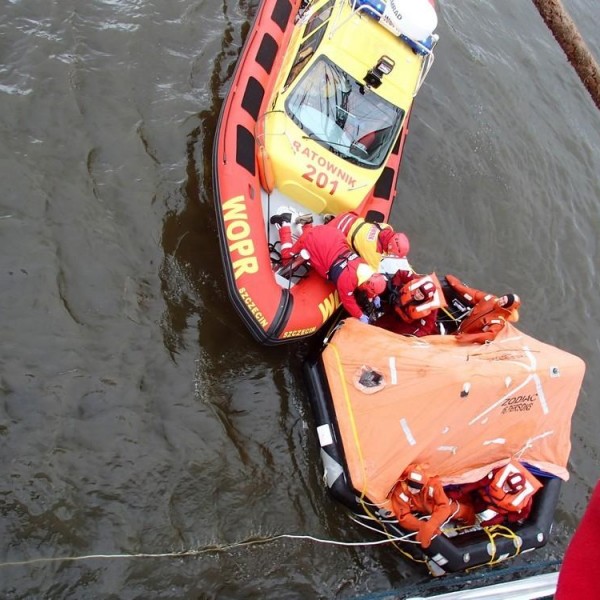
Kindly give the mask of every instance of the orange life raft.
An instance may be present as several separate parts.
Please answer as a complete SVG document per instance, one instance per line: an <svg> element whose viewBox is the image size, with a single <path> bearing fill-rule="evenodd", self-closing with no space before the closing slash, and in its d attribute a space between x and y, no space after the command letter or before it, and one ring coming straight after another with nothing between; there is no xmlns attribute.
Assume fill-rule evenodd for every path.
<svg viewBox="0 0 600 600"><path fill-rule="evenodd" d="M388 521L389 494L403 470L412 463L427 465L428 472L438 475L445 486L470 485L514 460L528 464L544 487L530 490L535 500L529 517L504 528L505 535L495 539L493 532L481 530L435 538L426 555L428 560L444 571L454 571L485 564L545 545L549 535L561 480L568 479L571 421L586 367L582 359L528 336L508 322L491 345L460 344L454 335L434 335L418 338L406 337L348 318L328 338L320 354L310 358L305 367L329 489L334 496L358 513L363 513L389 536L402 536L402 531Z"/></svg>

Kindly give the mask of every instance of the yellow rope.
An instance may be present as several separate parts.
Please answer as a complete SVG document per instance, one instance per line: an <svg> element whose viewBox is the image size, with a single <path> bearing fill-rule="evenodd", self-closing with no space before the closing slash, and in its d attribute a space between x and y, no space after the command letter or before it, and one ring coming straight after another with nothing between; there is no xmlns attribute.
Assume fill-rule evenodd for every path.
<svg viewBox="0 0 600 600"><path fill-rule="evenodd" d="M495 560L496 556L496 546L495 537L503 537L515 541L518 537L513 530L504 525L498 524L482 528L488 537L492 548L492 552L490 560L486 565L493 565L498 564L501 560ZM515 544L516 552L513 556L520 554L522 544Z"/></svg>
<svg viewBox="0 0 600 600"><path fill-rule="evenodd" d="M401 554L417 563L426 563L426 560L419 560L401 548L396 542L396 537L389 532L386 526L377 515L373 514L364 500L365 492L367 485L367 476L363 454L359 439L358 431L347 386L344 372L339 352L334 342L330 342L329 346L333 349L340 380L342 386L343 394L348 413L355 446L359 459L363 482L362 488L358 499L361 506L365 513L371 518L380 524L383 533L387 536L389 541Z"/></svg>
<svg viewBox="0 0 600 600"><path fill-rule="evenodd" d="M364 489L366 486L367 478L363 455L358 435L358 432L346 383L345 376L338 349L334 343L330 343L329 346L333 349L338 369L343 390L343 394L349 416L354 442L359 458L363 481L363 489L361 493L360 499L362 503L364 496Z"/></svg>
<svg viewBox="0 0 600 600"><path fill-rule="evenodd" d="M453 314L446 309L446 307L442 307L439 309L443 312L451 319L455 322L459 321L455 318Z"/></svg>

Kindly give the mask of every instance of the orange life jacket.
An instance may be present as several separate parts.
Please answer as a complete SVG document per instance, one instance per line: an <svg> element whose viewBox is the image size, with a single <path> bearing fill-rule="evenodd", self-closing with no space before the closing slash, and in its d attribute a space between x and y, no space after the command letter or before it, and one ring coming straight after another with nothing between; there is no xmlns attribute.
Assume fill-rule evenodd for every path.
<svg viewBox="0 0 600 600"><path fill-rule="evenodd" d="M459 326L457 340L472 343L482 343L493 340L520 304L517 298L509 310L498 304L499 298L492 296L490 298L479 301L473 308L470 314Z"/></svg>
<svg viewBox="0 0 600 600"><path fill-rule="evenodd" d="M410 281L402 287L398 301L395 306L395 311L405 322L410 323L427 316L434 310L446 306L446 302L442 290L440 283L434 272L432 274L417 278ZM418 303L413 300L414 291L423 284L429 282L434 283L435 291L433 297L428 301Z"/></svg>
<svg viewBox="0 0 600 600"><path fill-rule="evenodd" d="M445 278L450 285L463 299L469 306L473 306L482 300L492 299L493 295L488 293L466 285L456 277L448 273Z"/></svg>
<svg viewBox="0 0 600 600"><path fill-rule="evenodd" d="M488 477L490 480L488 485L480 491L482 498L489 504L489 508L499 514L518 513L526 510L531 504L534 494L542 487L542 483L527 469L519 463L515 461L511 461L506 465L489 474ZM513 474L518 474L522 475L525 481L523 489L515 493L510 492L505 490L504 485L507 478ZM490 515L485 515L489 518Z"/></svg>
<svg viewBox="0 0 600 600"><path fill-rule="evenodd" d="M493 340L504 326L506 321L511 319L521 305L517 295L510 309L504 308L498 305L499 298L491 294L466 285L453 275L447 273L446 280L450 285L462 298L469 305L473 307L471 312L458 328L457 340L461 342L474 343L482 343Z"/></svg>
<svg viewBox="0 0 600 600"><path fill-rule="evenodd" d="M410 490L406 481L400 480L392 490L391 499L393 510L401 526L413 531L418 529L423 523L417 519L416 514L430 515L437 526L441 525L451 514L450 500L445 493L438 477L427 477L424 481L423 488L415 494Z"/></svg>
<svg viewBox="0 0 600 600"><path fill-rule="evenodd" d="M407 481L403 480L397 482L391 493L391 501L392 509L400 525L407 530L420 532L417 538L425 548L429 545L432 537L440 532L440 527L450 519L471 525L475 522L475 514L472 506L449 498L446 494L439 478L425 476L423 480L423 488L416 493L411 490ZM430 515L428 522L420 520L417 515Z"/></svg>

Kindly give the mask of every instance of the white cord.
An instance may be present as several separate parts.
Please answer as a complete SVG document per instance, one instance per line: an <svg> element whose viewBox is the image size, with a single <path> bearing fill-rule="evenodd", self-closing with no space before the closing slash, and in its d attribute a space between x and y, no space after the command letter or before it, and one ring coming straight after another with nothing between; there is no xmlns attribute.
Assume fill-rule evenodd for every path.
<svg viewBox="0 0 600 600"><path fill-rule="evenodd" d="M66 561L80 561L102 559L161 558L177 558L197 556L209 553L223 552L238 547L265 543L285 538L289 539L310 540L318 543L350 547L379 545L399 541L412 541L405 538L392 538L368 542L345 542L322 539L309 535L280 534L266 538L256 538L230 544L209 546L195 550L185 550L177 552L120 554L94 554L75 556L37 558L19 561L8 561L0 564L0 568L12 566L21 566L44 563L50 563ZM367 527L376 531L376 529Z"/></svg>

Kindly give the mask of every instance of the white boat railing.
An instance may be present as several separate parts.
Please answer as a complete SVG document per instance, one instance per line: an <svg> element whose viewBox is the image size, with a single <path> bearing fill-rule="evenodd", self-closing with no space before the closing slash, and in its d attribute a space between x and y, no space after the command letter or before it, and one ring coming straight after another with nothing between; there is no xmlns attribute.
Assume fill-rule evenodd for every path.
<svg viewBox="0 0 600 600"><path fill-rule="evenodd" d="M429 596L412 596L404 600L533 600L553 597L556 591L559 572L527 577L519 580L477 587Z"/></svg>

